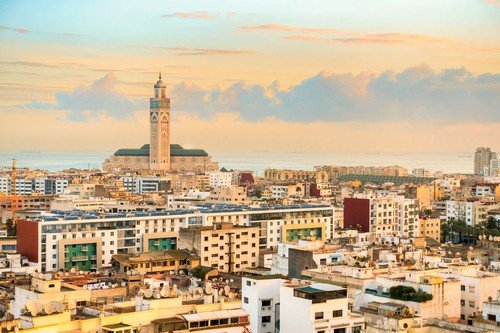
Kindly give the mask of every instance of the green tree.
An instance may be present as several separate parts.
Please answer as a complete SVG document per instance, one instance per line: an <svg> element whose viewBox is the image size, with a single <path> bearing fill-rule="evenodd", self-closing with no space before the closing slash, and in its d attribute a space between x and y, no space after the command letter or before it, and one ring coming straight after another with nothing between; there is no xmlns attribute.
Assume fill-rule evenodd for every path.
<svg viewBox="0 0 500 333"><path fill-rule="evenodd" d="M16 236L17 232L17 229L14 223L13 219L7 219L6 223L7 231L7 236Z"/></svg>

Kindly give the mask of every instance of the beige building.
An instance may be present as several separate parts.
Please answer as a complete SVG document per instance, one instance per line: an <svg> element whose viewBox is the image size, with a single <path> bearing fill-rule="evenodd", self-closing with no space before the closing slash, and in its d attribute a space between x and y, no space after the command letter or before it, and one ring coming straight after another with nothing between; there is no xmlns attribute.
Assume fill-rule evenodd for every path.
<svg viewBox="0 0 500 333"><path fill-rule="evenodd" d="M218 163L212 161L212 158L204 150L198 149L185 149L179 145L170 143L170 98L166 98L166 84L161 80L161 76L154 86L154 97L150 99L150 144L146 144L138 149L119 149L103 163L103 169L108 172L119 170L155 170L163 172L190 172L201 173L218 170Z"/></svg>
<svg viewBox="0 0 500 333"><path fill-rule="evenodd" d="M212 190L210 196L206 199L207 203L232 204L246 204L250 202L247 196L246 190L244 186L235 186L231 187L217 187Z"/></svg>
<svg viewBox="0 0 500 333"><path fill-rule="evenodd" d="M249 227L235 226L231 223L215 223L210 227L192 227L179 230L179 236L178 249L195 250L201 259L200 265L216 268L220 271L225 272L238 272L243 270L244 268L257 267L259 258L259 229L256 227Z"/></svg>
<svg viewBox="0 0 500 333"><path fill-rule="evenodd" d="M135 271L141 274L154 273L163 273L173 271L177 272L180 270L190 270L195 267L199 266L199 257L186 250L165 250L167 251L155 252L149 252L137 254L117 254L112 257L112 265L116 270L117 272L124 273Z"/></svg>
<svg viewBox="0 0 500 333"><path fill-rule="evenodd" d="M441 232L440 225L441 227L441 222L439 218L434 218L424 217L426 218L421 218L419 219L420 229L420 236L423 237L427 237L432 238L439 242L440 242L441 236Z"/></svg>
<svg viewBox="0 0 500 333"><path fill-rule="evenodd" d="M265 169L264 176L265 180L272 181L280 182L297 181L302 181L313 180L319 183L324 183L329 181L328 172L321 170L315 170L311 171L303 170L277 169Z"/></svg>

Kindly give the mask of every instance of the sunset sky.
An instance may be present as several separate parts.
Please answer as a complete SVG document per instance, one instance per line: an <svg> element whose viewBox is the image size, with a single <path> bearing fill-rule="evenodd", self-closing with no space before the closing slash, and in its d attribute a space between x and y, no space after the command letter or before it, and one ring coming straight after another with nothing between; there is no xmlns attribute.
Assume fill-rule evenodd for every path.
<svg viewBox="0 0 500 333"><path fill-rule="evenodd" d="M478 145L500 150L500 0L407 0L212 1L3 1L0 5L0 150L88 150L111 151L121 147L137 147L148 142L148 100L160 71L171 99L172 141L187 147L201 147L211 152L256 150L283 151L473 151Z"/></svg>

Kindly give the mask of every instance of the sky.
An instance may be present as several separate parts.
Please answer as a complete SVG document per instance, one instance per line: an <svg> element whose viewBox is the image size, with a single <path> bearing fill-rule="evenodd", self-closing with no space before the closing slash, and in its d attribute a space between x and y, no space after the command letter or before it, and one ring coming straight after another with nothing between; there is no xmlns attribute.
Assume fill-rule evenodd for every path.
<svg viewBox="0 0 500 333"><path fill-rule="evenodd" d="M76 151L81 150L113 151L123 147L133 148L149 142L148 100L160 71L171 99L172 141L189 148L203 148L210 152L275 151L354 152L468 152L482 145L500 151L500 0L410 0L206 1L45 1L2 0L0 8L0 150Z"/></svg>

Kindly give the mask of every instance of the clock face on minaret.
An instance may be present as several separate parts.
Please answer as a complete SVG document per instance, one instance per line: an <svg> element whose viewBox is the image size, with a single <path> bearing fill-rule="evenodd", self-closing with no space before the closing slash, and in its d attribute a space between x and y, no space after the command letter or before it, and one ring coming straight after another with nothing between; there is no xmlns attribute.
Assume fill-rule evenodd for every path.
<svg viewBox="0 0 500 333"><path fill-rule="evenodd" d="M169 127L170 99L166 97L166 85L161 79L161 74L159 79L154 86L154 97L150 98L150 169L154 170L169 171L170 169L170 129Z"/></svg>

